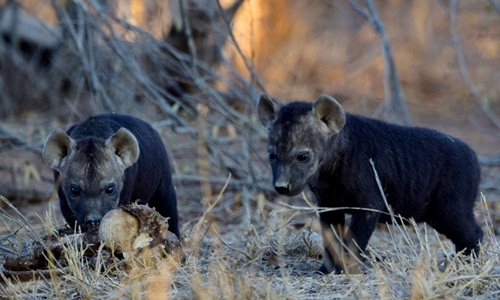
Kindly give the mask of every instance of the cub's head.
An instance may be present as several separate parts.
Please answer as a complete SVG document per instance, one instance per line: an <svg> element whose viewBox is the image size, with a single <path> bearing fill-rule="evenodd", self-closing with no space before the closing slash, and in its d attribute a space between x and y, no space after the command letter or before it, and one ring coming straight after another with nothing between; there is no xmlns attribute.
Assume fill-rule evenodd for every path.
<svg viewBox="0 0 500 300"><path fill-rule="evenodd" d="M343 127L346 121L345 113L340 104L333 98L327 95L321 95L314 103L306 102L292 102L286 105L265 95L261 95L258 104L258 112L261 123L269 130L268 151L273 174L273 183L277 192L284 195L293 196L299 194L317 172L318 167L325 154L325 146L329 138L340 131Z"/></svg>
<svg viewBox="0 0 500 300"><path fill-rule="evenodd" d="M132 133L125 128L121 128L113 135L106 140L91 137L74 140L61 129L54 130L46 140L43 153L46 163L52 168L58 171L60 180L60 189L64 193L68 206L79 224L99 221L108 211L118 206L120 196L123 186L125 169L132 165L138 160L140 152L137 140Z"/></svg>

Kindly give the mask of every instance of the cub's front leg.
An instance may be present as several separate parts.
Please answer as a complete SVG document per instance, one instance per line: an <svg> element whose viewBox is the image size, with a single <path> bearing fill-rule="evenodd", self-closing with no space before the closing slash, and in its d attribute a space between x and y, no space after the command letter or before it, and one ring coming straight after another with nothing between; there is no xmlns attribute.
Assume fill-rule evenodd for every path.
<svg viewBox="0 0 500 300"><path fill-rule="evenodd" d="M345 232L345 216L343 212L339 211L320 213L320 219L322 226L322 235L325 252L324 257L324 261L319 271L325 274L330 273L339 274L343 271L347 274L356 274L361 272L360 265L361 259L360 254L366 250L366 247L378 221L380 214L376 212L366 211L357 211L353 213L349 227Z"/></svg>
<svg viewBox="0 0 500 300"><path fill-rule="evenodd" d="M345 228L345 214L341 211L330 211L326 212L320 213L320 219L322 230L322 236L324 248L323 263L318 271L324 274L332 273L336 274L340 274L343 269L342 259L343 249L342 243L343 243Z"/></svg>

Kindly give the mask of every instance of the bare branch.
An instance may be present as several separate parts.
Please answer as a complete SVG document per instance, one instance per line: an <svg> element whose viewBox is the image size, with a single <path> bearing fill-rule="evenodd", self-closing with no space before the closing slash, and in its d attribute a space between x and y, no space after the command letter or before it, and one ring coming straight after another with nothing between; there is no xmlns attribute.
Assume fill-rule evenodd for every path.
<svg viewBox="0 0 500 300"><path fill-rule="evenodd" d="M66 50L70 50L81 62L81 67L85 76L85 81L89 85L87 89L90 93L90 97L95 97L97 101L102 100L103 107L108 111L115 111L116 108L98 73L99 69L96 65L98 59L96 58L97 52L95 43L94 32L95 25L98 23L86 4L78 1L66 1L63 5L57 4L58 1L52 0L63 34L62 42Z"/></svg>
<svg viewBox="0 0 500 300"><path fill-rule="evenodd" d="M43 155L43 151L41 145L34 145L23 138L11 132L0 124L0 152L9 150L14 149L25 149L35 153L39 155ZM8 144L5 143L8 141Z"/></svg>
<svg viewBox="0 0 500 300"><path fill-rule="evenodd" d="M492 157L484 157L480 156L479 159L480 164L484 166L499 166L500 164L500 154L497 155Z"/></svg>
<svg viewBox="0 0 500 300"><path fill-rule="evenodd" d="M184 5L184 0L178 0L180 12L182 20L182 31L186 38L188 45L189 52L192 65L193 66L197 65L196 64L197 57L197 53L192 33L191 26L189 19L190 16L188 16L186 8Z"/></svg>
<svg viewBox="0 0 500 300"><path fill-rule="evenodd" d="M382 51L384 59L384 80L385 100L385 104L390 107L390 112L394 114L397 118L397 123L407 124L411 124L411 118L407 109L402 89L399 80L389 40L385 32L383 24L374 5L372 0L364 0L364 2L366 9L362 8L355 0L348 0L348 2L353 9L361 15L364 19L370 23L376 32L380 39Z"/></svg>
<svg viewBox="0 0 500 300"><path fill-rule="evenodd" d="M462 77L470 92L473 97L490 120L496 127L500 128L500 120L489 108L486 103L486 102L480 94L470 76L468 70L463 52L460 41L460 38L456 26L456 0L449 0L449 8L448 12L449 16L449 22L450 32L452 39L453 47L455 51L459 67Z"/></svg>
<svg viewBox="0 0 500 300"><path fill-rule="evenodd" d="M257 85L261 90L262 92L267 93L266 90L265 85L256 73L254 67L252 63L243 52L241 48L237 42L235 37L231 29L231 26L229 21L232 17L236 11L239 6L243 3L243 0L239 0L234 3L232 7L227 10L229 11L225 13L220 3L220 0L216 0L219 10L222 15L230 38L238 53L243 60L245 64L251 75L252 79ZM232 13L229 18L224 15L227 13Z"/></svg>
<svg viewBox="0 0 500 300"><path fill-rule="evenodd" d="M184 0L182 8L186 15L181 21L179 14L173 18L171 30L166 37L158 38L120 17L101 0L60 2L54 0L60 24L67 27L65 37L57 36L53 63L48 69L56 82L67 81L69 92L56 91L58 100L49 108L63 106L75 115L63 117L68 124L93 114L112 110L111 105L105 104L106 98L119 112L134 113L133 109L141 109L145 102L148 110L156 111L167 120L160 123L189 144L196 140L199 134L195 125L196 112L192 108L201 103L209 109L206 122L209 127L206 140L207 158L214 164L209 177L215 177L232 170L240 190L255 193L259 188L265 166L259 146L265 137L265 131L253 118L257 89L256 85L244 79L221 50L229 40L242 53L231 31L232 18L243 0L238 0L225 10L214 0L205 6L194 0ZM199 165L195 163L195 167L177 175L183 180L194 184L192 177ZM16 141L8 140L5 149L15 147L29 147L18 136ZM189 20L194 55L187 45L185 28ZM35 81L45 82L50 79L46 72L32 73ZM246 61L253 79L264 91L264 86L250 64ZM216 186L220 185L205 178L198 178ZM0 77L0 83L8 86L9 82ZM179 29L178 36L170 36L175 30ZM71 5L72 14L65 5ZM41 154L41 145L36 151ZM173 3L182 4L178 0Z"/></svg>

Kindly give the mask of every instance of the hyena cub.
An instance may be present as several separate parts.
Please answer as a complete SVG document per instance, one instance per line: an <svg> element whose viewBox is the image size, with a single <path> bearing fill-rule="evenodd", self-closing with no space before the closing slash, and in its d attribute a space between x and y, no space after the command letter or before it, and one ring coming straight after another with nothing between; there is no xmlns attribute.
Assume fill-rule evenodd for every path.
<svg viewBox="0 0 500 300"><path fill-rule="evenodd" d="M106 213L119 205L130 204L139 199L142 204L148 203L162 215L169 218L169 231L173 232L180 240L176 194L173 185L168 155L159 135L151 125L135 117L116 114L105 114L92 117L83 122L74 125L66 132L60 129L54 130L46 140L44 148L44 159L54 171L56 182L59 182L58 192L62 214L69 225L73 226L100 221Z"/></svg>
<svg viewBox="0 0 500 300"><path fill-rule="evenodd" d="M315 195L319 206L329 208L354 207L368 210L351 209L327 211L320 214L325 252L323 265L319 268L321 273L359 273L359 256L366 248L377 222L390 222L388 215L382 212L388 211L378 187L370 159L374 164L388 202L395 214L407 218L412 218L417 222L426 222L453 241L457 251L462 251L466 254L477 253L483 233L473 214L480 178L480 170L477 158L473 150L457 138L429 129L399 126L372 119L345 113L340 104L333 98L323 94L314 102L293 102L285 105L263 94L259 99L258 110L260 121L269 129L268 152L273 174L273 184L278 193L289 196L298 195L307 185ZM344 231L345 213L352 215L348 229Z"/></svg>

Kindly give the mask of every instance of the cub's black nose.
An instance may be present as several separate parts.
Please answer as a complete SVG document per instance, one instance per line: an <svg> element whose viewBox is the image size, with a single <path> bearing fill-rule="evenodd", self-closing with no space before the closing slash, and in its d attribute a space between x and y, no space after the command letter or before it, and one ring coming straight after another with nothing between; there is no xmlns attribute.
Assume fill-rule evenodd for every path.
<svg viewBox="0 0 500 300"><path fill-rule="evenodd" d="M275 186L275 190L280 194L287 194L291 191L290 190L289 186Z"/></svg>
<svg viewBox="0 0 500 300"><path fill-rule="evenodd" d="M96 215L90 215L85 218L86 225L89 225L94 223L98 223L101 219L101 217Z"/></svg>

